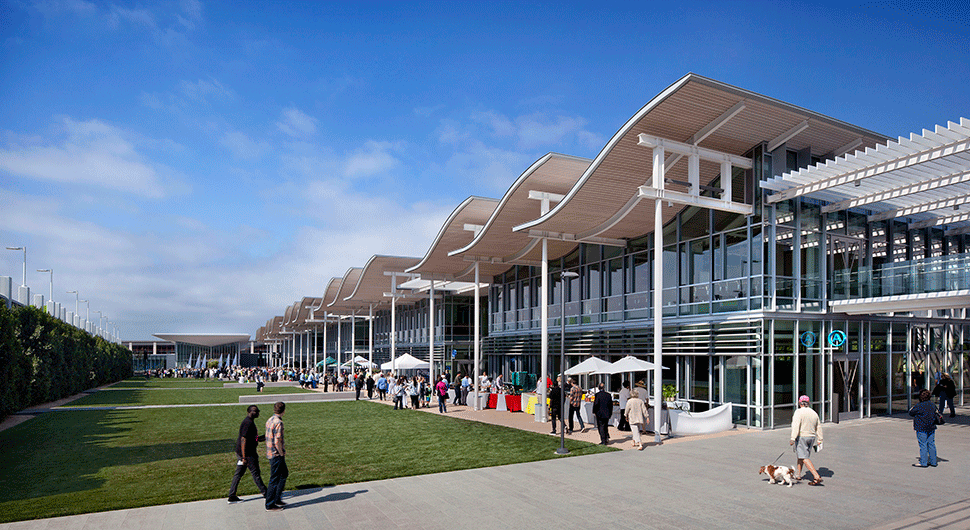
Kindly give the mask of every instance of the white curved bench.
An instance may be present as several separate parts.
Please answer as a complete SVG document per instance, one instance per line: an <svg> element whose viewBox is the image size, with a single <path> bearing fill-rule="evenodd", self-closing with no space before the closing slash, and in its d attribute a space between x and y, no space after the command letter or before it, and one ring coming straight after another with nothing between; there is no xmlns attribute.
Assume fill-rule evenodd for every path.
<svg viewBox="0 0 970 530"><path fill-rule="evenodd" d="M672 434L685 435L708 434L733 429L732 414L732 403L727 403L704 412L694 413L677 410L668 410Z"/></svg>

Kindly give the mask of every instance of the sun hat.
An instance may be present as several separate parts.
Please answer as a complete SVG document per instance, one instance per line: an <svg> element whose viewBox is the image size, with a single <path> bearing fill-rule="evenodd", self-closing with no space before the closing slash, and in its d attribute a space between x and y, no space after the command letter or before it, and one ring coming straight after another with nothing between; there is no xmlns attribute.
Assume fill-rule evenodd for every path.
<svg viewBox="0 0 970 530"><path fill-rule="evenodd" d="M799 399L799 402L810 402L810 398L806 395L802 395Z"/></svg>

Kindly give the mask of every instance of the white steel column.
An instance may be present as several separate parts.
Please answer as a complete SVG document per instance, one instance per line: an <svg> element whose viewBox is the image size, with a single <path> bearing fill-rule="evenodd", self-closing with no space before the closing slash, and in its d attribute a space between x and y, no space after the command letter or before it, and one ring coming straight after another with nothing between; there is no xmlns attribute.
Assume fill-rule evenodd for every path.
<svg viewBox="0 0 970 530"><path fill-rule="evenodd" d="M373 364L373 345L374 341L373 336L373 304L369 304L369 360L368 373L371 373Z"/></svg>
<svg viewBox="0 0 970 530"><path fill-rule="evenodd" d="M313 341L312 345L313 351L313 370L316 371L318 362L318 355L317 342L318 328L315 323L313 333Z"/></svg>
<svg viewBox="0 0 970 530"><path fill-rule="evenodd" d="M548 374L548 264L548 240L544 238L542 242L541 276L540 291L541 347L540 346L541 364L539 382L539 391L540 395L539 400L540 413L535 415L535 421L543 423L547 421L547 387L546 378Z"/></svg>
<svg viewBox="0 0 970 530"><path fill-rule="evenodd" d="M660 431L662 414L662 334L663 290L663 237L662 214L662 201L660 195L655 201L654 230L654 366L654 421L655 443L662 443ZM664 149L661 145L653 149L653 187L659 190L664 189Z"/></svg>
<svg viewBox="0 0 970 530"><path fill-rule="evenodd" d="M351 314L351 343L350 362L351 372L354 372L355 364L355 360L357 355L356 348L356 310L353 310Z"/></svg>
<svg viewBox="0 0 970 530"><path fill-rule="evenodd" d="M390 340L391 360L392 372L396 366L395 364L396 354L396 303L397 297L392 297L391 316L391 331Z"/></svg>
<svg viewBox="0 0 970 530"><path fill-rule="evenodd" d="M430 350L429 359L429 373L433 384L435 379L434 376L434 336L435 338L434 329L435 331L434 322L434 280L431 280L430 285L429 308L429 352Z"/></svg>
<svg viewBox="0 0 970 530"><path fill-rule="evenodd" d="M323 338L323 350L324 362L328 356L327 351L327 337L328 317L328 313L324 312ZM325 362L324 373L326 373L327 369L326 363Z"/></svg>
<svg viewBox="0 0 970 530"><path fill-rule="evenodd" d="M474 410L480 410L480 399L478 398L480 390L479 383L480 357L480 295L479 290L480 286L479 267L479 263L477 260L474 265L475 271L474 310L474 315L473 319L474 325L474 330L473 335L474 345L473 349L474 353L474 366L471 374L473 379L475 396L474 403Z"/></svg>
<svg viewBox="0 0 970 530"><path fill-rule="evenodd" d="M339 378L340 372L341 363L342 341L342 316L338 315L337 318L337 329L338 333L337 344L337 358L336 373Z"/></svg>

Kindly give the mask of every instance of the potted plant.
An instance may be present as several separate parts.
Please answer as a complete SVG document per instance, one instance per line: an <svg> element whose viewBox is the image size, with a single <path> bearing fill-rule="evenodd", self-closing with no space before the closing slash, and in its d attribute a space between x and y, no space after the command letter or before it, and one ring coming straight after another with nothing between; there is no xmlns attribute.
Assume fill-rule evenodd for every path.
<svg viewBox="0 0 970 530"><path fill-rule="evenodd" d="M662 387L662 396L665 401L674 401L676 397L677 391L675 386L671 384L664 384Z"/></svg>

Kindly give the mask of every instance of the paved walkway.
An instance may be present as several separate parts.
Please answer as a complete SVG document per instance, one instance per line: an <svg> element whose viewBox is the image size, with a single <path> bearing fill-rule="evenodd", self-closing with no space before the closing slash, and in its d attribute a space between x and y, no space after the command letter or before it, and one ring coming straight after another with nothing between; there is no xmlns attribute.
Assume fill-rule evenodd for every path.
<svg viewBox="0 0 970 530"><path fill-rule="evenodd" d="M220 499L7 524L1 529L166 528L254 528L265 529L314 528L418 528L425 530L532 528L697 528L756 529L760 528L879 529L970 528L970 498L966 487L970 473L970 409L961 408L959 417L940 429L937 436L940 460L939 468L913 468L919 451L908 417L879 418L825 425L825 449L813 458L824 478L823 486L810 487L805 480L791 488L769 484L757 469L784 452L780 463L792 464L787 431L747 431L740 435L672 440L642 451L629 451L287 492L285 499L290 505L280 513L264 511L260 497L248 496L243 504L231 505ZM503 414L492 411L463 411L467 414ZM511 417L528 418L525 414L504 414Z"/></svg>

